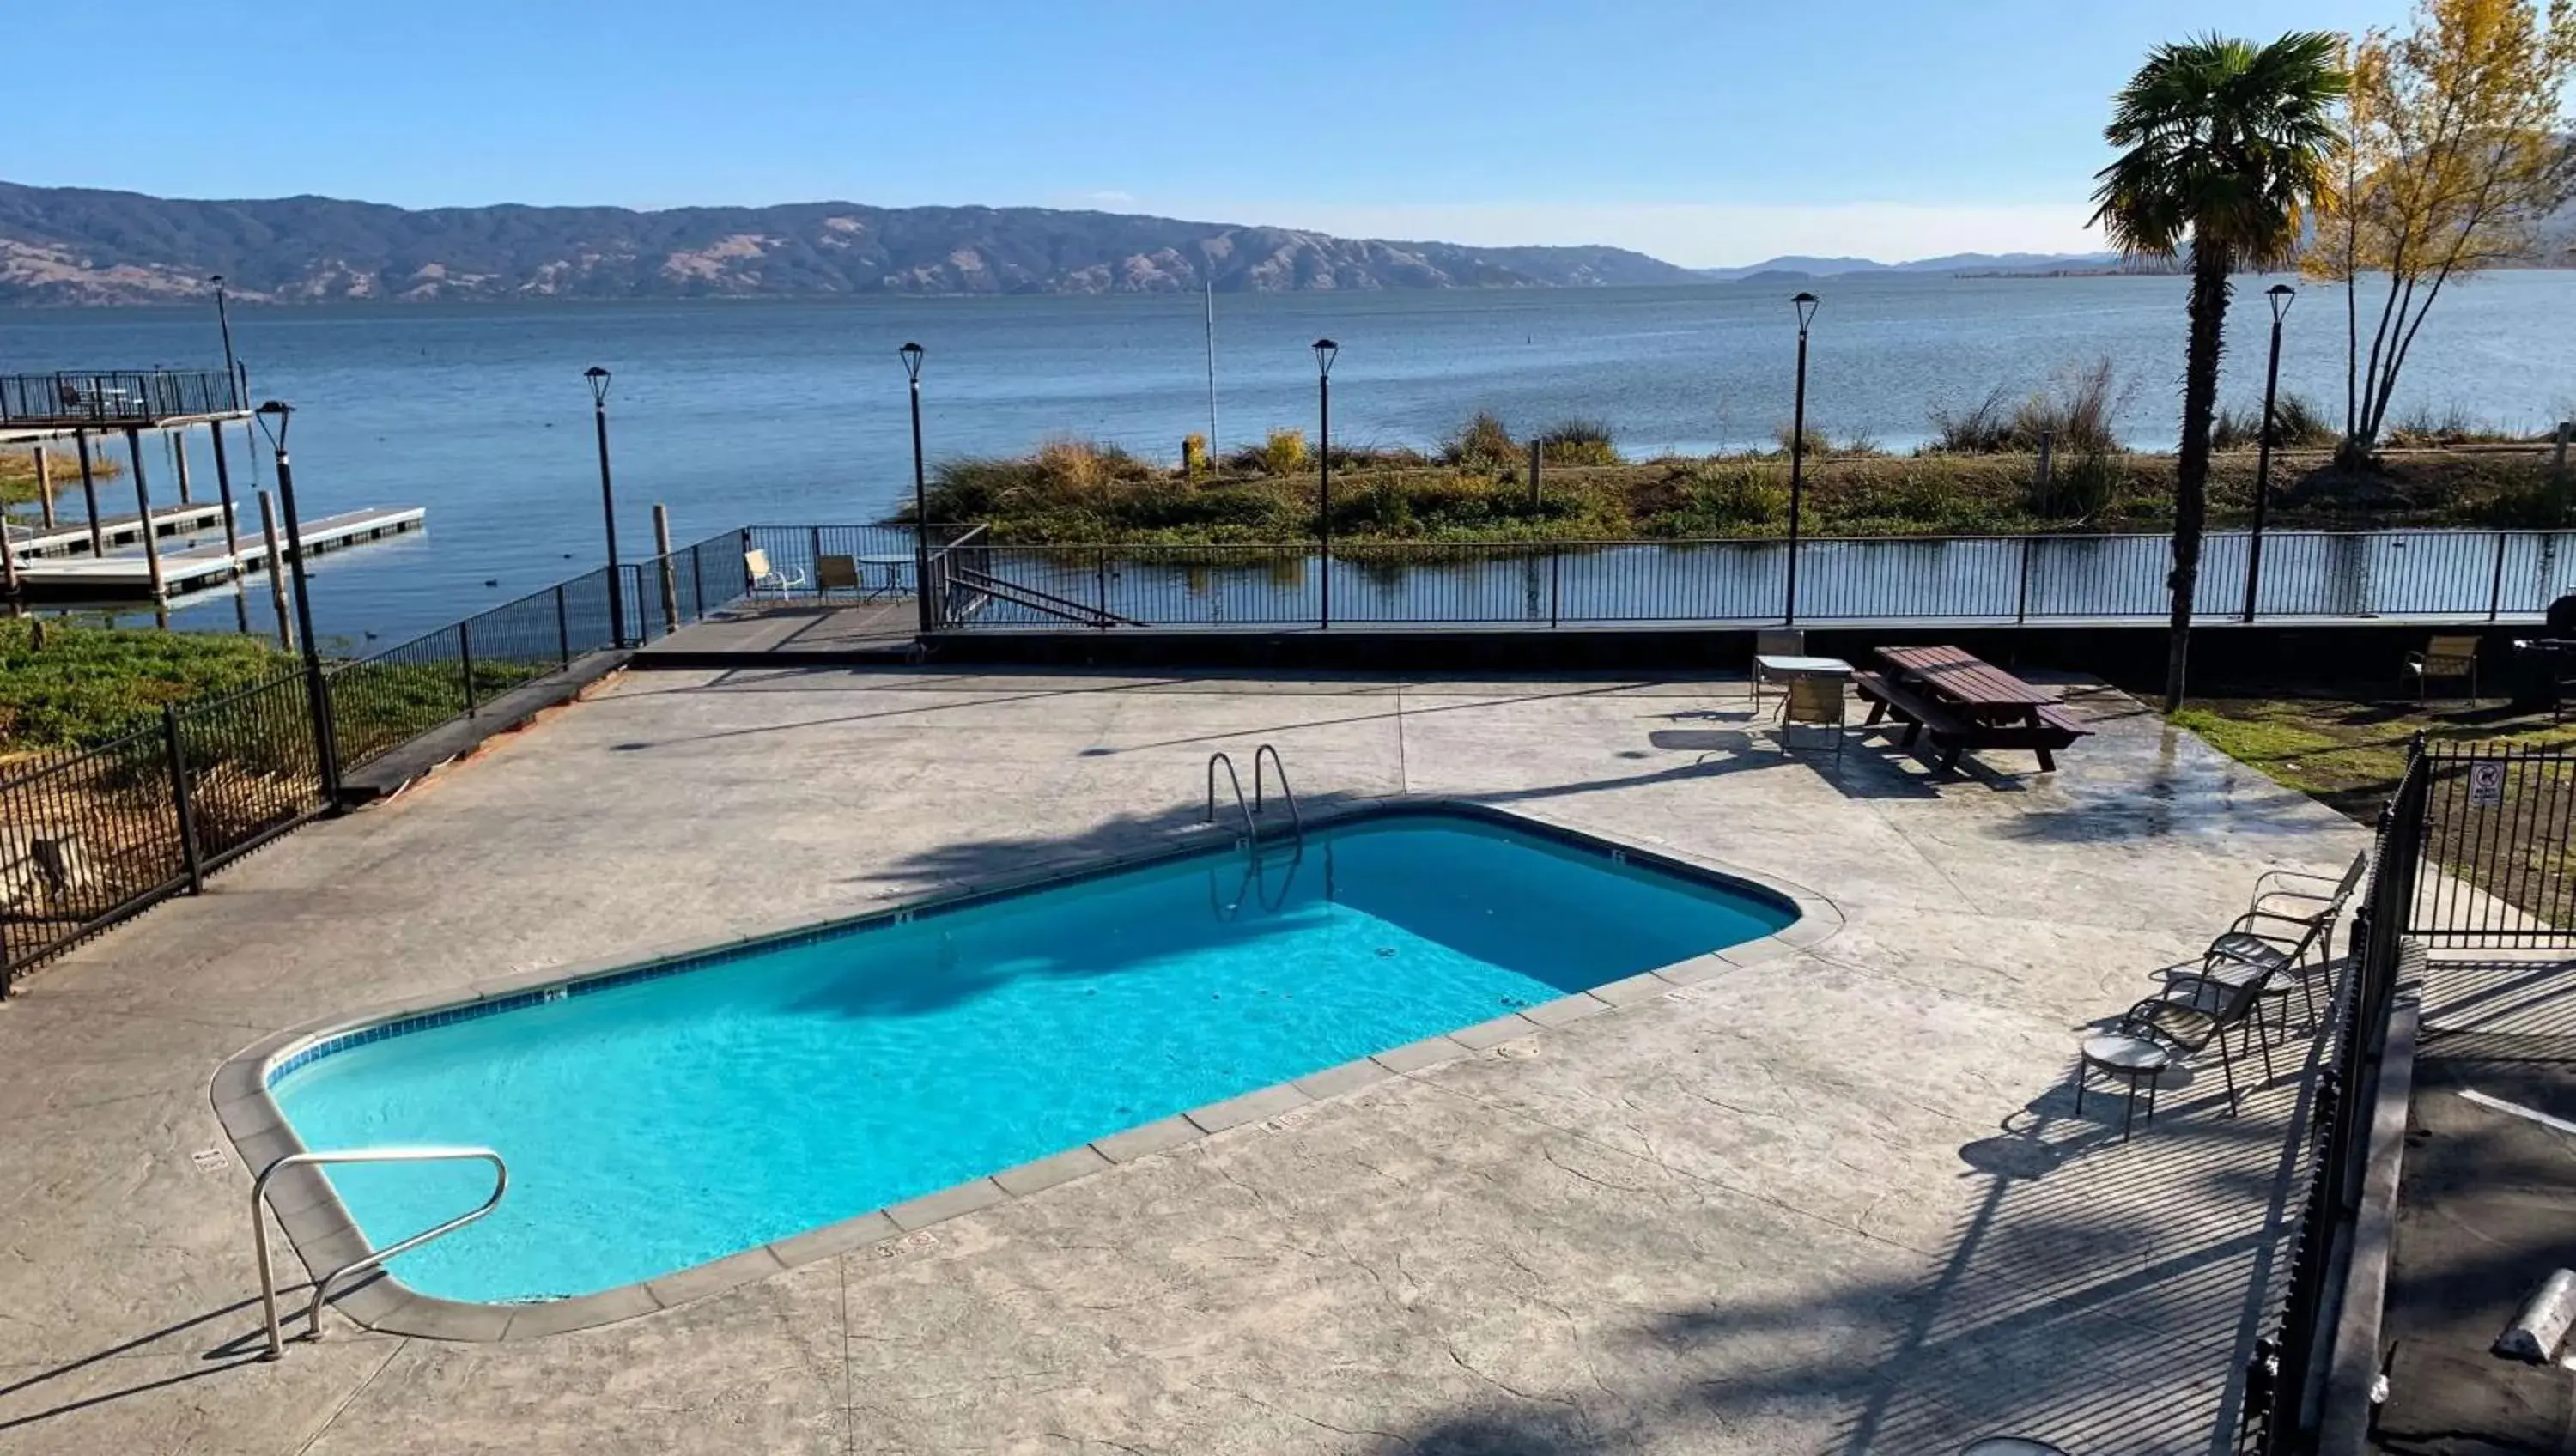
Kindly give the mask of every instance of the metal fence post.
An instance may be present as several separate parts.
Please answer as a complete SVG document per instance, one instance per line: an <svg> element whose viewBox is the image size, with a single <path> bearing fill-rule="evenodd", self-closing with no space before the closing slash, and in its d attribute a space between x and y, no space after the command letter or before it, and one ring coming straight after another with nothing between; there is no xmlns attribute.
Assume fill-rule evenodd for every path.
<svg viewBox="0 0 2576 1456"><path fill-rule="evenodd" d="M2021 544L2016 612L2016 624L2027 624L2027 607L2031 575L2033 549L2036 537L2024 535Z"/></svg>
<svg viewBox="0 0 2576 1456"><path fill-rule="evenodd" d="M689 550L694 617L703 618L706 612L705 591L703 582L701 545L693 545Z"/></svg>
<svg viewBox="0 0 2576 1456"><path fill-rule="evenodd" d="M190 894L202 894L204 881L204 869L197 834L192 794L176 709L166 702L161 710L166 757L170 774L177 828Z"/></svg>
<svg viewBox="0 0 2576 1456"><path fill-rule="evenodd" d="M2487 618L2491 623L2498 619L2505 568L2509 532L2499 530L2496 534L2496 548Z"/></svg>
<svg viewBox="0 0 2576 1456"><path fill-rule="evenodd" d="M478 708L474 684L473 661L469 618L458 622L459 653L466 717L477 716Z"/></svg>
<svg viewBox="0 0 2576 1456"><path fill-rule="evenodd" d="M1095 548L1096 602L1100 620L1094 625L1105 630L1110 624L1108 608L1107 559L1106 548Z"/></svg>
<svg viewBox="0 0 2576 1456"><path fill-rule="evenodd" d="M1550 626L1553 630L1561 624L1561 577L1564 548L1560 545L1552 549L1550 555Z"/></svg>

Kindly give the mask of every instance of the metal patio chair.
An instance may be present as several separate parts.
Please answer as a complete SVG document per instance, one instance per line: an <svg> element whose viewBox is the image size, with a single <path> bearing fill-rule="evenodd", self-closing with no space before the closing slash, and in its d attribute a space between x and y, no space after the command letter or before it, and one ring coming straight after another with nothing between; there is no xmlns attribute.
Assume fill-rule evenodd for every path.
<svg viewBox="0 0 2576 1456"><path fill-rule="evenodd" d="M2428 699L2430 682L2434 679L2466 680L2469 688L2468 697L2473 702L2478 696L2478 658L2480 638L2473 635L2433 635L2425 650L2407 654L2405 670L2418 687L2419 703Z"/></svg>
<svg viewBox="0 0 2576 1456"><path fill-rule="evenodd" d="M1783 753L1790 751L1789 730L1793 723L1827 727L1832 730L1835 755L1838 764L1846 741L1847 705L1842 678L1813 675L1800 675L1785 679L1786 693L1782 700L1777 736Z"/></svg>
<svg viewBox="0 0 2576 1456"><path fill-rule="evenodd" d="M756 598L764 590L775 591L782 600L793 590L803 586L806 581L804 574L783 572L773 567L764 549L752 548L744 551L744 563L748 580L747 595Z"/></svg>
<svg viewBox="0 0 2576 1456"><path fill-rule="evenodd" d="M2208 979L2243 980L2259 969L2270 976L2265 996L2285 1005L2293 985L2300 992L2312 1026L2319 1020L2314 983L2329 974L2336 963L2333 950L2334 927L2367 871L2369 854L2364 850L2337 879L2282 869L2260 875L2248 910L2211 943L2198 974Z"/></svg>
<svg viewBox="0 0 2576 1456"><path fill-rule="evenodd" d="M822 554L815 558L815 592L827 600L834 591L847 591L863 599L869 592L861 577L856 557L845 554Z"/></svg>
<svg viewBox="0 0 2576 1456"><path fill-rule="evenodd" d="M2163 996L2140 1001L2130 1008L2113 1031L2090 1036L2081 1043L2076 1085L2076 1111L2080 1116L2087 1078L2095 1069L2125 1079L2128 1085L2121 1141L2130 1139L2139 1081L2144 1080L2148 1089L2148 1123L2152 1125L2156 1092L2163 1072L2215 1045L2220 1060L2231 1116L2242 1110L2224 1033L2250 1023L2271 974L2261 970L2234 984L2190 974L2179 975ZM2263 1044L2267 1081L2271 1074L2268 1042Z"/></svg>

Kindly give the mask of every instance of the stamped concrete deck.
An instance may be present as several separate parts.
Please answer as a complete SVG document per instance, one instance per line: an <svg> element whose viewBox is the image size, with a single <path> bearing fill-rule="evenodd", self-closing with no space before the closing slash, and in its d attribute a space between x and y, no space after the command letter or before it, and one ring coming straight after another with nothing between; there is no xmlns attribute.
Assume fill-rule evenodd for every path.
<svg viewBox="0 0 2576 1456"><path fill-rule="evenodd" d="M2122 1146L2110 1089L2075 1116L2066 1080L2075 1032L2121 1009L2237 906L2259 867L2337 868L2362 834L2101 690L2074 695L2101 730L2042 779L2016 754L1952 779L1874 747L1782 758L1730 683L1165 680L787 672L635 675L380 808L305 830L33 977L0 1023L0 1449L16 1451L1426 1452L1940 1452L1997 1429L2040 1433L2083 1453L2216 1450L2233 1418L2236 1378L2282 1251L2280 1205L2301 1049L2237 1119L2219 1117L2214 1075L2165 1096L2155 1128ZM350 1329L261 1365L243 1171L212 1114L207 1081L223 1058L294 1022L545 966L775 928L1189 834L1206 753L1276 741L1308 798L1463 795L1594 833L1732 863L1829 896L1845 924L1813 948L1396 1077L619 1325L532 1340L461 1344Z"/></svg>

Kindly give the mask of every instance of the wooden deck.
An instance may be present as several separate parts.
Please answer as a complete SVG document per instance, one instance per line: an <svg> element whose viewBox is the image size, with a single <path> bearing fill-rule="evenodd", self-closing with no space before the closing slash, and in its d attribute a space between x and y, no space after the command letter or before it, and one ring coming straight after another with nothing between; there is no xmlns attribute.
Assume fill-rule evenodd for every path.
<svg viewBox="0 0 2576 1456"><path fill-rule="evenodd" d="M746 666L769 662L782 666L821 666L842 663L862 664L909 660L916 650L917 606L909 596L870 601L829 603L797 598L785 602L739 603L716 616L684 628L637 651L633 667L658 668Z"/></svg>

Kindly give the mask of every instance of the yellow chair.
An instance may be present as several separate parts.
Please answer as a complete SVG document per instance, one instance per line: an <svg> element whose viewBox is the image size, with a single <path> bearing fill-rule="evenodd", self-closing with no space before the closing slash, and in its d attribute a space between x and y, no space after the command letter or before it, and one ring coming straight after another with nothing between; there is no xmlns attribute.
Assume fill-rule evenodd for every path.
<svg viewBox="0 0 2576 1456"><path fill-rule="evenodd" d="M815 558L815 589L818 595L828 598L835 590L845 590L864 597L866 591L854 556L843 554L822 554Z"/></svg>
<svg viewBox="0 0 2576 1456"><path fill-rule="evenodd" d="M1785 679L1786 694L1783 700L1778 738L1784 753L1789 750L1788 731L1790 725L1800 723L1834 729L1835 756L1838 763L1847 736L1842 730L1847 722L1846 700L1843 680L1838 676L1802 674Z"/></svg>
<svg viewBox="0 0 2576 1456"><path fill-rule="evenodd" d="M2466 680L2469 686L2468 698L2473 701L2478 697L2478 658L2480 638L2474 635L2432 636L2425 651L2407 654L2406 670L2418 685L2419 703L2427 699L2431 679Z"/></svg>

